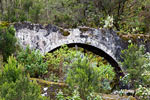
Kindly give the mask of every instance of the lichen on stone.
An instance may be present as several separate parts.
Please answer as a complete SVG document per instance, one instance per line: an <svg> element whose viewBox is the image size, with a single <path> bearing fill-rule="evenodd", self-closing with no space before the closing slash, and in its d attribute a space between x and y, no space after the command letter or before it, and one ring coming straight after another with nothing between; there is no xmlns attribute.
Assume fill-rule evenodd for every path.
<svg viewBox="0 0 150 100"><path fill-rule="evenodd" d="M60 31L63 36L69 36L70 34L70 32L61 28L60 27Z"/></svg>

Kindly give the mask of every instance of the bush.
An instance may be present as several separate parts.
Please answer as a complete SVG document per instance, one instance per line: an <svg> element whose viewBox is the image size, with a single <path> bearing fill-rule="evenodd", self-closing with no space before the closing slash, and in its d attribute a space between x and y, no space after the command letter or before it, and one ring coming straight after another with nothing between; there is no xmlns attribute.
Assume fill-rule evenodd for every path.
<svg viewBox="0 0 150 100"><path fill-rule="evenodd" d="M15 81L17 82L6 82L1 85L1 97L6 99L7 100L47 100L46 98L41 96L40 89L40 88L36 82L30 82L29 78L27 77L21 77L17 80Z"/></svg>
<svg viewBox="0 0 150 100"><path fill-rule="evenodd" d="M87 98L87 100L103 100L101 95L100 94L92 93L94 92L90 93L90 94Z"/></svg>
<svg viewBox="0 0 150 100"><path fill-rule="evenodd" d="M145 54L145 50L144 46L137 47L139 46L136 45L131 43L128 47L128 49L123 50L122 53L122 57L124 60L122 63L122 67L123 67L125 71L128 75L129 80L127 84L130 84L130 88L136 88L141 84L145 85L148 84L144 78L145 77L146 79L147 74L146 76L146 72L150 71L149 66L148 68L149 64L149 61Z"/></svg>
<svg viewBox="0 0 150 100"><path fill-rule="evenodd" d="M141 85L148 87L150 87L150 53L147 53L144 55L146 59L145 62L142 67L142 71L141 78L142 76L142 81Z"/></svg>
<svg viewBox="0 0 150 100"><path fill-rule="evenodd" d="M93 64L89 63L89 60L85 57L81 58L83 57L78 56L73 63L67 74L67 78L66 81L71 88L73 89L77 87L79 88L79 91L82 97L82 98L86 98L88 94L89 95L92 92L101 92L106 93L110 92L111 88L110 84L114 78L115 76L115 74L112 67L109 65L102 65L98 67Z"/></svg>
<svg viewBox="0 0 150 100"><path fill-rule="evenodd" d="M57 99L58 100L82 100L80 97L80 95L78 91L76 90L74 90L72 94L72 96L69 96L65 97L62 91L60 91L58 92L56 97Z"/></svg>
<svg viewBox="0 0 150 100"><path fill-rule="evenodd" d="M67 75L68 70L73 62L74 62L75 59L79 59L75 57L78 55L84 56L88 58L90 62L90 63L94 64L91 66L100 66L102 63L107 64L109 63L101 57L95 54L93 54L93 53L83 49L84 48L70 48L69 48L65 45L63 46L59 49L55 51L52 53L48 53L45 58L48 63L48 67L49 73L47 73L52 75L48 75L46 76L50 76L49 80L54 81L56 78L58 81L58 78L62 80L62 79L65 80L67 76L66 73ZM50 77L52 76L57 76L55 77ZM76 49L77 49L79 50L77 51Z"/></svg>
<svg viewBox="0 0 150 100"><path fill-rule="evenodd" d="M45 58L48 64L48 69L51 75L48 76L55 76L60 78L58 79L63 79L64 77L64 75L67 71L67 69L69 65L70 64L72 59L74 56L76 52L70 49L65 45L66 46L62 46L59 50L53 51L55 52L46 54L46 57ZM54 81L54 80L54 78L50 77L52 80L50 81Z"/></svg>
<svg viewBox="0 0 150 100"><path fill-rule="evenodd" d="M15 36L15 31L13 27L9 27L1 25L0 26L0 54L1 52L3 56L3 60L6 62L8 57L12 55L11 54L15 52L16 50L16 42L17 40Z"/></svg>
<svg viewBox="0 0 150 100"><path fill-rule="evenodd" d="M0 76L1 79L0 84L2 84L4 82L13 82L11 81L15 82L18 78L19 80L20 75L22 75L23 71L23 67L19 64L17 63L16 59L12 56L10 56L8 60L8 63L4 65L3 71L1 73L1 78Z"/></svg>
<svg viewBox="0 0 150 100"><path fill-rule="evenodd" d="M69 96L65 97L62 91L60 91L58 92L56 97L57 99L58 100L84 100L80 98L80 95L77 89L75 89L72 94L72 96ZM86 97L86 100L103 100L101 96L97 94L92 92L91 94L90 92L90 95Z"/></svg>
<svg viewBox="0 0 150 100"><path fill-rule="evenodd" d="M23 67L17 63L16 59L15 58L11 56L8 61L8 64L5 64L3 70L0 70L0 91L1 89L0 94L0 98L2 98L2 100L47 100L47 98L41 96L40 89L40 88L36 82L31 82L29 79L29 75L27 78L24 74L22 69Z"/></svg>
<svg viewBox="0 0 150 100"><path fill-rule="evenodd" d="M142 100L149 100L150 98L150 88L142 87L144 86L139 85L139 87L136 91L136 97L137 95L139 99Z"/></svg>
<svg viewBox="0 0 150 100"><path fill-rule="evenodd" d="M31 51L28 46L25 51L23 49L22 51L18 53L17 57L17 61L22 64L24 65L25 71L25 72L30 74L32 78L33 77L37 77L43 74L46 74L47 72L47 64L44 60L43 56L41 55L39 51L34 51L36 50Z"/></svg>

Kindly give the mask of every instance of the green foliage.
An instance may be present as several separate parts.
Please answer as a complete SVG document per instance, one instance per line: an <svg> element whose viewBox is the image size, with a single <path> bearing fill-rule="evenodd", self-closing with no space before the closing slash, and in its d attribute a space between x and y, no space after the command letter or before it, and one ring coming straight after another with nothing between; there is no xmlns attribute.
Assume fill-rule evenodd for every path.
<svg viewBox="0 0 150 100"><path fill-rule="evenodd" d="M29 78L25 77L21 77L18 81L17 79L16 82L9 82L11 83L7 82L3 83L0 88L1 88L1 97L6 99L7 100L47 100L46 98L42 97L40 92L40 88L36 82L30 82Z"/></svg>
<svg viewBox="0 0 150 100"><path fill-rule="evenodd" d="M39 0L35 0L30 10L29 11L31 17L30 20L35 23L38 23L40 18L41 10L43 6L43 5ZM34 1L29 1L32 2ZM31 4L32 4L32 3L31 2ZM31 5L30 4L30 6L31 6Z"/></svg>
<svg viewBox="0 0 150 100"><path fill-rule="evenodd" d="M70 49L66 46L64 46L58 50L54 51L56 52L46 54L45 58L47 63L48 63L48 69L50 73L48 74L51 74L47 76L49 76L51 81L53 80L54 82L55 78L56 78L58 82L58 78L61 79L65 76L63 75L65 71L64 69L63 71L65 65L69 64L69 60L65 59L69 57L70 59L72 55L71 53L74 53L68 50Z"/></svg>
<svg viewBox="0 0 150 100"><path fill-rule="evenodd" d="M121 86L123 87L130 88L129 84L130 86L129 82L130 84L131 82L130 74L125 74L125 76L124 77L120 77L120 82L122 82Z"/></svg>
<svg viewBox="0 0 150 100"><path fill-rule="evenodd" d="M109 93L112 88L113 87L111 83L112 83L115 77L115 73L112 67L101 57L92 53L81 48L75 47L77 48L68 48L66 45L57 50L52 53L48 53L45 58L48 63L48 68L49 73L45 76L47 76L51 77L47 80L54 81L55 81L56 78L58 82L63 81L67 82L67 83L70 87L69 91L70 90L74 90L74 88L78 87L79 89L80 95L81 93L82 98L84 98L92 92L94 91L97 92ZM61 95L59 95L60 98L65 98ZM59 81L58 79L59 77Z"/></svg>
<svg viewBox="0 0 150 100"><path fill-rule="evenodd" d="M143 65L144 63L144 62L141 58L145 57L144 56L144 50L145 50L143 46L140 47L140 50L136 44L132 44L132 42L128 47L128 49L122 50L122 57L124 60L122 64L122 65L124 68L125 69L130 68L134 69L132 68L136 68L136 65L138 67Z"/></svg>
<svg viewBox="0 0 150 100"><path fill-rule="evenodd" d="M140 0L136 1L130 0L127 3L126 1L124 12L122 16L120 16L122 20L121 20L118 22L120 26L121 31L124 31L126 33L147 33L149 30L150 29L146 26L149 25L149 24L144 21L146 21L147 19L147 22L150 17L150 15L148 13L149 9L150 9L148 5L150 4L149 0Z"/></svg>
<svg viewBox="0 0 150 100"><path fill-rule="evenodd" d="M15 82L18 78L19 80L20 75L22 75L23 71L23 67L19 64L17 63L16 59L12 56L10 56L8 60L8 63L4 65L3 72L2 70L1 83L0 81L1 85L3 82L13 82L11 81Z"/></svg>
<svg viewBox="0 0 150 100"><path fill-rule="evenodd" d="M150 82L150 53L147 52L144 56L145 56L146 60L142 67L142 71L143 73L141 75L142 79L143 83L142 81L143 84L141 85L145 86L149 86Z"/></svg>
<svg viewBox="0 0 150 100"><path fill-rule="evenodd" d="M22 50L22 51L18 53L17 57L17 61L22 64L24 65L25 72L30 74L32 78L33 77L37 77L43 74L46 74L47 72L47 64L44 60L43 56L41 55L39 51L34 51L36 50L31 51L28 46L26 49L27 50Z"/></svg>
<svg viewBox="0 0 150 100"><path fill-rule="evenodd" d="M122 62L122 66L125 71L128 75L127 81L128 79L128 83L126 82L124 83L130 84L132 88L134 88L139 87L137 86L141 84L146 85L150 84L149 83L149 81L145 78L148 78L148 74L150 69L149 68L149 55L145 54L145 50L144 46L137 47L139 46L136 45L131 43L128 47L128 49L123 50L122 53L122 58L125 60ZM123 80L126 79L124 76Z"/></svg>
<svg viewBox="0 0 150 100"><path fill-rule="evenodd" d="M105 23L105 20L107 20L107 16L113 16L113 22L111 26L113 25L113 28L119 31L121 31L121 33L142 33L140 34L148 33L150 30L149 26L150 24L150 13L149 15L150 9L150 1L148 0L110 0L79 0L43 0L45 1L37 0L1 0L0 3L0 12L1 10L0 16L1 20L6 21L12 22L25 21L30 21L36 23L49 23L57 25L63 27L76 27L80 25L88 26L93 27L103 27Z"/></svg>
<svg viewBox="0 0 150 100"><path fill-rule="evenodd" d="M87 100L103 100L101 96L102 95L97 94L92 92L93 93L89 93L91 94L87 97Z"/></svg>
<svg viewBox="0 0 150 100"><path fill-rule="evenodd" d="M140 84L139 87L136 91L136 94L134 95L139 96L137 97L141 100L146 100L150 99L150 89L142 86Z"/></svg>
<svg viewBox="0 0 150 100"><path fill-rule="evenodd" d="M72 96L69 96L65 97L62 91L60 91L58 92L56 97L57 99L58 100L82 100L80 97L79 92L75 89L72 94Z"/></svg>
<svg viewBox="0 0 150 100"><path fill-rule="evenodd" d="M101 57L92 53L92 52L87 51L82 48L69 48L65 45L63 46L59 49L55 51L52 53L47 53L45 58L48 64L48 70L49 72L47 76L49 76L48 79L48 80L53 81L64 81L64 79L66 79L67 74L68 70L73 62L75 58L76 59L77 59L76 56L79 55L83 55L89 59L90 63L92 63L93 66L98 66L102 65L102 63L106 64L109 62L107 62Z"/></svg>
<svg viewBox="0 0 150 100"><path fill-rule="evenodd" d="M31 6L32 8L33 4L33 1L31 0L27 0L23 1L23 7L26 12L29 12Z"/></svg>
<svg viewBox="0 0 150 100"><path fill-rule="evenodd" d="M0 94L0 98L2 98L2 100L47 100L47 98L41 96L40 89L40 88L36 82L31 82L29 79L29 75L27 78L24 74L22 66L17 63L16 59L12 56L8 58L8 64L5 64L3 70L0 70L0 91L1 89Z"/></svg>
<svg viewBox="0 0 150 100"><path fill-rule="evenodd" d="M65 100L65 98L62 91L60 91L56 94L58 95L56 96L58 100Z"/></svg>
<svg viewBox="0 0 150 100"><path fill-rule="evenodd" d="M87 58L83 56L83 58L79 56L81 54L79 54L71 66L71 67L68 72L67 74L67 78L66 81L71 88L74 89L76 87L80 88L79 89L80 95L81 93L82 98L85 98L90 93L94 91L95 92L104 92L102 93L107 92L105 93L110 92L108 91L112 89L111 88L110 84L114 78L115 76L115 74L112 67L108 65L102 65L98 67L97 66L93 66L93 64L90 64L88 59Z"/></svg>
<svg viewBox="0 0 150 100"><path fill-rule="evenodd" d="M70 55L70 59L71 57L71 53L74 53L68 50L70 49L65 45L66 46L61 47L60 49L55 51L56 52L46 54L46 57L45 57L49 65L49 68L55 70L59 69L61 61L63 63L66 58L66 57Z"/></svg>
<svg viewBox="0 0 150 100"><path fill-rule="evenodd" d="M58 92L56 97L57 99L58 100L84 100L80 98L80 94L79 94L78 90L75 89L72 94L72 96L69 96L65 97L62 91L60 91ZM86 100L103 100L101 96L97 94L92 92L92 94L91 92L89 96L87 96Z"/></svg>
<svg viewBox="0 0 150 100"><path fill-rule="evenodd" d="M3 60L6 61L8 60L6 59L10 56L12 56L10 55L16 51L16 42L17 40L15 36L15 32L14 28L10 26L10 27L0 25L0 51L3 56Z"/></svg>

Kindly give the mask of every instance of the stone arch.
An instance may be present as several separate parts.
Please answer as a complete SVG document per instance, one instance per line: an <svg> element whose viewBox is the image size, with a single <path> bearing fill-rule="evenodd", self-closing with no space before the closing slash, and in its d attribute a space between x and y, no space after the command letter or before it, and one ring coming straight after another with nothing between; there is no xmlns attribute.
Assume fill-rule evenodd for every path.
<svg viewBox="0 0 150 100"><path fill-rule="evenodd" d="M118 63L118 59L119 61L120 59L121 50L124 48L124 44L121 38L117 35L115 31L106 29L97 29L86 27L80 27L73 29L64 29L51 25L43 26L39 24L23 23L18 23L14 25L16 30L16 36L18 39L21 46L25 48L28 45L32 48L40 50L41 53L44 54L50 51L52 51L56 49L65 44L69 45L67 46L77 45L94 52L100 54L106 59L110 62L110 64L114 67L116 72L119 76L122 75L123 75L122 72L121 68Z"/></svg>

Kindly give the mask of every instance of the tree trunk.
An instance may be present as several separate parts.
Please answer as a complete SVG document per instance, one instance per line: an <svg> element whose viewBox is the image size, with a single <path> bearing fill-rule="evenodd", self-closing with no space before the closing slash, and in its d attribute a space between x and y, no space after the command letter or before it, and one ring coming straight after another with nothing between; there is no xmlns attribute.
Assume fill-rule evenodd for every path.
<svg viewBox="0 0 150 100"><path fill-rule="evenodd" d="M1 51L0 52L0 69L2 67L3 59L3 57Z"/></svg>
<svg viewBox="0 0 150 100"><path fill-rule="evenodd" d="M0 0L0 4L1 14L3 15L4 10L3 9L3 2L4 1Z"/></svg>

